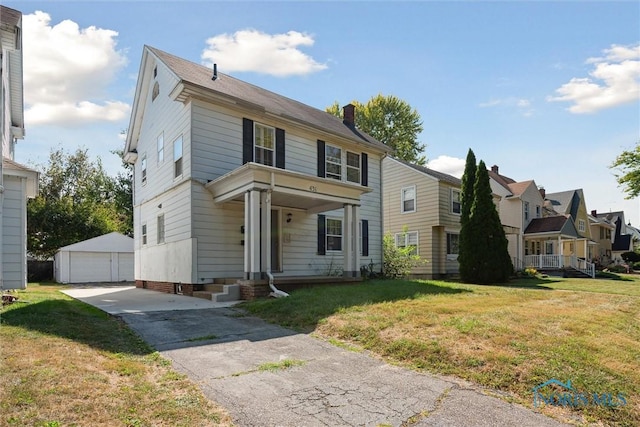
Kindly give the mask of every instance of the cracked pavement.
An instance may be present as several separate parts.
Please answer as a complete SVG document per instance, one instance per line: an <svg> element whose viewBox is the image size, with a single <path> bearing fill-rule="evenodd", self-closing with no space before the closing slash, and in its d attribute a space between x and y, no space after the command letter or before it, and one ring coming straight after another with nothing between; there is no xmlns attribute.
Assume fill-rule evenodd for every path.
<svg viewBox="0 0 640 427"><path fill-rule="evenodd" d="M133 313L119 313L120 317L145 340L173 362L174 368L186 374L199 385L207 397L225 407L237 426L488 426L517 425L521 427L559 426L563 424L524 407L493 397L480 388L461 380L422 373L390 365L365 353L348 351L316 338L267 323L233 308L214 308L174 311L144 311ZM282 361L287 359L304 361L303 365L275 371L255 369L264 363Z"/></svg>

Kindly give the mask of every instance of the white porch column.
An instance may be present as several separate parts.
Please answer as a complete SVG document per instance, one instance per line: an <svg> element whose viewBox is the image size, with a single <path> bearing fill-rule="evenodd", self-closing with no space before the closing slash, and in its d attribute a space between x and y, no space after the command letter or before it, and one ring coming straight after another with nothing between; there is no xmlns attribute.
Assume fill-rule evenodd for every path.
<svg viewBox="0 0 640 427"><path fill-rule="evenodd" d="M248 190L244 195L245 202L244 205L244 232L243 236L244 244L244 278L249 279L251 268L251 262L250 241L249 237L250 235L251 221L250 198L250 193Z"/></svg>
<svg viewBox="0 0 640 427"><path fill-rule="evenodd" d="M260 192L256 190L249 190L249 226L248 234L245 228L245 247L248 243L249 258L250 260L249 277L250 280L258 280L261 278L260 269Z"/></svg>
<svg viewBox="0 0 640 427"><path fill-rule="evenodd" d="M559 235L558 239L559 251L560 261L559 263L560 267L564 267L564 253L563 255L564 249L561 235Z"/></svg>
<svg viewBox="0 0 640 427"><path fill-rule="evenodd" d="M343 268L343 275L346 277L351 277L353 270L353 218L352 205L344 204L343 225L343 253L344 257Z"/></svg>
<svg viewBox="0 0 640 427"><path fill-rule="evenodd" d="M261 253L262 257L261 262L261 268L263 272L271 272L271 193L267 191L261 193L261 207L262 211L261 220L262 229L261 244Z"/></svg>
<svg viewBox="0 0 640 427"><path fill-rule="evenodd" d="M360 234L359 225L359 207L355 205L344 205L344 216L343 220L344 226L344 240L343 248L344 260L343 275L346 277L359 277L360 274L358 258L359 260L359 238Z"/></svg>

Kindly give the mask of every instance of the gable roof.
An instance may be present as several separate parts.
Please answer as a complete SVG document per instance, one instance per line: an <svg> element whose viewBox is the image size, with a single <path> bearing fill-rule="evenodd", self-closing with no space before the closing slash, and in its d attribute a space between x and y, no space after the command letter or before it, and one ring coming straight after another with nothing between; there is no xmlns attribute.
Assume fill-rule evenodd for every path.
<svg viewBox="0 0 640 427"><path fill-rule="evenodd" d="M545 203L549 203L551 208L555 211L562 214L570 214L574 220L577 216L581 200L584 198L582 189L577 189L554 193L547 193L545 199Z"/></svg>
<svg viewBox="0 0 640 427"><path fill-rule="evenodd" d="M112 232L101 236L96 237L60 248L59 251L80 252L115 252L134 253L134 239L116 232Z"/></svg>
<svg viewBox="0 0 640 427"><path fill-rule="evenodd" d="M14 27L19 25L21 20L22 14L20 11L6 7L7 6L0 5L0 23L3 25Z"/></svg>
<svg viewBox="0 0 640 427"><path fill-rule="evenodd" d="M342 137L357 143L364 144L377 151L392 152L391 148L353 126L346 124L339 118L329 113L259 87L222 73L217 73L216 81L212 79L213 72L210 68L181 58L149 46L145 45L138 88L143 77L142 70L148 53L167 66L180 82L171 92L171 96L178 100L184 100L194 95L209 95L213 98L226 101L239 106L275 116L283 120L291 121ZM127 146L129 150L135 148L134 138L127 137ZM137 113L132 110L132 122ZM141 107L136 104L133 109ZM136 98L141 94L136 93Z"/></svg>
<svg viewBox="0 0 640 427"><path fill-rule="evenodd" d="M426 167L418 165L393 157L389 157L389 158L398 162L417 171L427 175L436 179L453 185L459 187L461 186L461 180L451 175L430 169Z"/></svg>
<svg viewBox="0 0 640 427"><path fill-rule="evenodd" d="M555 216L540 218L533 218L525 230L523 234L535 234L542 233L546 234L553 233L561 234L576 237L581 237L578 232L570 216L561 215Z"/></svg>
<svg viewBox="0 0 640 427"><path fill-rule="evenodd" d="M612 245L612 251L627 251L631 250L632 235L628 234L621 235L617 235Z"/></svg>
<svg viewBox="0 0 640 427"><path fill-rule="evenodd" d="M519 182L508 184L508 188L514 196L520 196L525 192L528 187L534 183L533 179L527 181Z"/></svg>
<svg viewBox="0 0 640 427"><path fill-rule="evenodd" d="M510 187L508 186L511 184L515 184L516 182L514 179L501 175L494 170L490 169L487 169L488 173L490 177L491 178L506 189L510 191L511 191Z"/></svg>

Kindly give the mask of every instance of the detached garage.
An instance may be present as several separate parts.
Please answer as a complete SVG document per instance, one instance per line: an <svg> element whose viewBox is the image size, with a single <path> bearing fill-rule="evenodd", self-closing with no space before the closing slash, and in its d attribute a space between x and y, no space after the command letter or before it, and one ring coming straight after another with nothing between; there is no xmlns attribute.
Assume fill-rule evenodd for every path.
<svg viewBox="0 0 640 427"><path fill-rule="evenodd" d="M62 283L115 282L128 281L134 281L134 239L116 232L107 234L60 248L54 258L54 273L56 281Z"/></svg>

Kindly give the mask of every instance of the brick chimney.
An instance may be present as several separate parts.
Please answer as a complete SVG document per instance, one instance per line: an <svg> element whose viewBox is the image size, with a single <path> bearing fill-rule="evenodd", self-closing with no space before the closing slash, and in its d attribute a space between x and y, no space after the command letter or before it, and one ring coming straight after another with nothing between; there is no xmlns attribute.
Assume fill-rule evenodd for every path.
<svg viewBox="0 0 640 427"><path fill-rule="evenodd" d="M348 104L343 107L343 123L348 126L355 126L355 106L352 104Z"/></svg>
<svg viewBox="0 0 640 427"><path fill-rule="evenodd" d="M498 165L494 165L491 167L491 171L496 174L499 174L499 169Z"/></svg>
<svg viewBox="0 0 640 427"><path fill-rule="evenodd" d="M539 187L539 191L542 198L545 199L546 197L546 191L544 187Z"/></svg>
<svg viewBox="0 0 640 427"><path fill-rule="evenodd" d="M593 210L592 209L591 214L593 217L597 217L597 210Z"/></svg>

